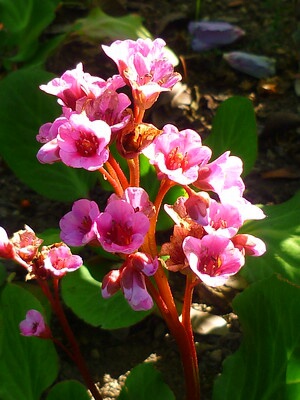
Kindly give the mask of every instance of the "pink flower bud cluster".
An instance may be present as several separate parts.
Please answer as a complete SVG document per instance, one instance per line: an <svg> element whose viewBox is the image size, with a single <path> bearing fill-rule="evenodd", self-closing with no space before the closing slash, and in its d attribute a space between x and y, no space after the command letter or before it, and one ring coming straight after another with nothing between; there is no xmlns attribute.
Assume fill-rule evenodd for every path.
<svg viewBox="0 0 300 400"><path fill-rule="evenodd" d="M42 239L38 238L32 229L25 225L25 229L14 233L13 237L10 240L4 228L0 227L0 257L13 260L24 267L28 271L27 279L47 279L51 277L59 278L63 277L66 273L71 272L79 268L83 262L80 256L76 255L72 255L71 251L68 246L63 243L56 243L50 246L44 246L40 247L43 241Z"/></svg>

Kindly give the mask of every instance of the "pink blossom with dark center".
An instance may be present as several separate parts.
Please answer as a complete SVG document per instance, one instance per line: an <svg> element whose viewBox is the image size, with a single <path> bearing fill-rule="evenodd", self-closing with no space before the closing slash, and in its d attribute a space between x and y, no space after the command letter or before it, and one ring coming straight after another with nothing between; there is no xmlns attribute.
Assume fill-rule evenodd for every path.
<svg viewBox="0 0 300 400"><path fill-rule="evenodd" d="M101 213L97 220L98 240L104 249L109 252L129 254L135 251L143 244L145 236L148 231L150 224L148 217L142 212L135 212L134 208L130 204L123 200L114 200L109 203L102 214Z"/></svg>
<svg viewBox="0 0 300 400"><path fill-rule="evenodd" d="M137 252L136 253L129 255L120 269L110 271L104 278L102 282L102 296L105 298L109 298L120 289L122 290L125 298L133 309L136 311L152 309L153 301L146 288L145 276L150 276L154 275L158 267L158 261L157 257L153 258L145 253Z"/></svg>
<svg viewBox="0 0 300 400"><path fill-rule="evenodd" d="M49 326L45 323L43 316L39 311L32 309L26 313L26 318L19 324L19 328L22 335L25 336L34 336L42 338L47 339L51 338L51 334Z"/></svg>
<svg viewBox="0 0 300 400"><path fill-rule="evenodd" d="M98 206L96 202L85 199L81 199L73 203L72 211L68 212L65 216L63 216L59 223L61 231L61 234L60 234L62 241L71 246L81 246L93 241L96 240L96 236L97 228L96 220L100 214Z"/></svg>
<svg viewBox="0 0 300 400"><path fill-rule="evenodd" d="M181 75L175 72L171 63L167 58L164 49L166 43L161 39L156 39L153 41L150 39L139 39L136 41L130 40L118 40L114 42L109 46L102 46L105 53L117 64L120 74L127 84L131 86L134 99L139 108L146 109L150 108L159 96L160 92L170 90L177 82L181 80Z"/></svg>
<svg viewBox="0 0 300 400"><path fill-rule="evenodd" d="M222 285L225 283L229 276L236 274L244 264L244 257L240 250L236 248L230 239L223 236L209 234L200 239L189 236L184 239L183 244L183 249L189 265L192 271L206 284L213 287Z"/></svg>
<svg viewBox="0 0 300 400"><path fill-rule="evenodd" d="M107 146L110 140L111 134L111 130L107 123L99 120L91 121L83 114L72 114L70 117L69 122L60 126L57 141L59 148L59 155L63 163L74 168L83 168L92 171L99 169L108 159L109 153Z"/></svg>
<svg viewBox="0 0 300 400"><path fill-rule="evenodd" d="M202 142L198 133L189 129L180 131L174 126L169 124L163 127L163 133L157 137L155 139L150 145L143 150L144 155L149 158L151 164L155 165L159 171L158 176L160 179L166 177L173 181L183 185L187 185L196 181L198 177L198 172L199 168L207 163L211 156L211 151L207 146L202 146Z"/></svg>
<svg viewBox="0 0 300 400"><path fill-rule="evenodd" d="M47 271L52 275L59 278L63 277L66 273L74 271L78 269L83 263L82 258L77 255L72 255L71 251L70 251L69 247L61 243L47 249L43 250L44 259L43 268Z"/></svg>
<svg viewBox="0 0 300 400"><path fill-rule="evenodd" d="M225 236L231 238L235 235L244 222L241 214L239 208L231 204L222 204L212 199L211 200L210 205L208 209L208 224L204 228L206 232L212 234L215 232L219 235Z"/></svg>

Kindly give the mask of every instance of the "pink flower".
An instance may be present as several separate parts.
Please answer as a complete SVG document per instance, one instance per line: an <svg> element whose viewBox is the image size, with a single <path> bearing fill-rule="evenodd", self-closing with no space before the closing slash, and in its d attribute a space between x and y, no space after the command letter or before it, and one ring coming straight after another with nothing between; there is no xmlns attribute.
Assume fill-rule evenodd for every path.
<svg viewBox="0 0 300 400"><path fill-rule="evenodd" d="M205 192L198 192L198 193L191 191L188 198L182 198L182 203L189 217L194 221L201 225L208 225L208 209L210 205L211 201L210 196Z"/></svg>
<svg viewBox="0 0 300 400"><path fill-rule="evenodd" d="M210 163L200 167L198 173L198 179L192 183L193 185L202 190L211 190L217 193L221 200L228 190L230 190L231 196L231 200L235 197L241 197L245 188L242 178L240 176L243 170L243 165L241 159L235 156L230 156L230 152L228 151Z"/></svg>
<svg viewBox="0 0 300 400"><path fill-rule="evenodd" d="M264 219L265 215L263 211L258 206L254 205L243 197L237 197L236 194L234 187L233 190L234 193L232 195L230 189L226 190L222 195L222 202L225 204L230 204L235 207L238 208L243 222L247 220L251 220L253 219L257 220Z"/></svg>
<svg viewBox="0 0 300 400"><path fill-rule="evenodd" d="M42 125L39 130L39 134L36 136L36 140L41 143L47 143L57 138L58 132L59 127L63 124L67 122L68 120L65 116L61 116L61 117L55 119L54 123L49 122Z"/></svg>
<svg viewBox="0 0 300 400"><path fill-rule="evenodd" d="M143 212L150 219L154 212L154 205L149 199L148 193L142 188L140 187L129 187L124 190L124 192L122 198L124 200L128 203L131 204L135 211ZM108 203L115 200L118 200L119 198L117 195L113 194L108 198Z"/></svg>
<svg viewBox="0 0 300 400"><path fill-rule="evenodd" d="M159 96L160 92L170 90L181 78L180 74L174 72L173 66L166 56L164 50L166 43L161 39L156 39L153 41L150 39L138 39L137 41L129 40L118 40L114 42L109 46L102 46L105 53L114 60L118 67L120 74L127 84L131 86L134 99L139 108L146 109L150 108Z"/></svg>
<svg viewBox="0 0 300 400"><path fill-rule="evenodd" d="M149 158L151 164L155 165L159 171L158 178L162 178L166 176L173 181L183 185L187 185L192 183L197 180L199 167L207 163L211 156L211 150L207 147L202 145L201 139L197 132L187 129L179 132L175 126L169 124L163 127L163 133L159 136L147 147L143 151L144 155Z"/></svg>
<svg viewBox="0 0 300 400"><path fill-rule="evenodd" d="M77 113L85 112L89 120L93 121L98 120L102 120L108 124L111 128L112 132L116 132L126 126L131 118L131 112L127 109L131 103L131 102L127 95L123 93L118 93L109 89L105 89L97 97L93 98L85 97L77 101L76 105L76 109Z"/></svg>
<svg viewBox="0 0 300 400"><path fill-rule="evenodd" d="M15 257L15 250L13 245L9 239L6 232L4 228L0 227L0 258L10 259L14 259Z"/></svg>
<svg viewBox="0 0 300 400"><path fill-rule="evenodd" d="M26 319L22 321L19 325L19 327L20 331L23 336L34 336L46 339L48 339L52 337L49 326L45 323L44 319L41 313L36 310L32 309L26 313Z"/></svg>
<svg viewBox="0 0 300 400"><path fill-rule="evenodd" d="M215 232L219 235L225 236L231 238L235 235L243 223L242 215L241 214L239 208L231 204L222 204L212 199L210 205L208 209L208 224L204 228L207 233L212 234Z"/></svg>
<svg viewBox="0 0 300 400"><path fill-rule="evenodd" d="M76 101L92 93L97 93L99 85L102 86L105 81L100 78L91 76L90 74L83 72L83 68L82 63L79 63L75 69L66 71L60 78L55 78L46 85L41 85L40 89L47 93L59 97L58 103L62 105L70 108L75 111L76 107Z"/></svg>
<svg viewBox="0 0 300 400"><path fill-rule="evenodd" d="M78 269L83 263L82 258L77 255L72 255L72 254L68 246L67 246L62 243L57 243L59 244L54 245L49 248L46 248L42 251L44 258L43 268L47 271L53 276L58 278L62 278L66 273L74 271Z"/></svg>
<svg viewBox="0 0 300 400"><path fill-rule="evenodd" d="M238 234L231 239L234 244L243 254L253 256L259 256L263 255L266 251L266 246L264 242L260 239L254 236L247 234Z"/></svg>
<svg viewBox="0 0 300 400"><path fill-rule="evenodd" d="M102 296L105 298L109 298L120 289L122 289L124 296L132 308L136 311L152 309L153 301L147 290L145 280L145 276L150 276L154 275L158 267L158 258L153 258L144 253L138 252L128 256L121 268L122 269L110 271L104 278L102 284Z"/></svg>
<svg viewBox="0 0 300 400"><path fill-rule="evenodd" d="M200 239L189 236L183 241L183 250L190 266L191 270L206 284L213 287L223 285L229 276L236 274L244 264L244 257L240 251L234 245L231 240L223 236L213 235L209 234Z"/></svg>
<svg viewBox="0 0 300 400"><path fill-rule="evenodd" d="M96 235L97 227L96 220L100 213L98 206L94 201L90 201L85 199L81 199L73 203L72 211L68 212L65 216L63 216L59 223L61 231L61 234L60 234L62 241L71 246L81 246L86 244L96 239Z"/></svg>
<svg viewBox="0 0 300 400"><path fill-rule="evenodd" d="M99 169L108 159L109 152L107 146L110 140L111 132L110 127L103 121L98 120L94 121L90 121L84 114L72 114L68 122L60 126L57 141L59 148L59 155L63 163L74 168L83 168L92 171Z"/></svg>
<svg viewBox="0 0 300 400"><path fill-rule="evenodd" d="M135 212L134 208L124 200L114 200L109 203L102 214L97 218L98 240L104 249L105 251L111 252L129 254L135 251L143 244L145 235L148 231L150 224L149 220L145 214L139 211Z"/></svg>
<svg viewBox="0 0 300 400"><path fill-rule="evenodd" d="M59 153L60 149L58 145L57 138L53 138L55 139L49 141L42 146L39 150L37 154L37 158L40 163L45 164L51 164L53 163L61 160Z"/></svg>

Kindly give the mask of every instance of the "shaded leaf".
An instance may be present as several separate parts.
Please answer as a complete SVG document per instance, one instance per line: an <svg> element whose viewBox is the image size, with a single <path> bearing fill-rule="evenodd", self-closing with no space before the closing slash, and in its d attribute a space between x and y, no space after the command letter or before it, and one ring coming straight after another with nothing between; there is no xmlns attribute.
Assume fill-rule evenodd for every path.
<svg viewBox="0 0 300 400"><path fill-rule="evenodd" d="M263 206L262 208L267 217L263 220L246 222L240 232L251 234L260 238L266 243L267 251L262 257L248 257L246 264L241 271L242 276L249 282L253 282L270 276L275 272L279 274L285 279L300 284L300 224L299 220L300 210L300 191L295 196L286 202L278 205Z"/></svg>
<svg viewBox="0 0 300 400"><path fill-rule="evenodd" d="M133 311L125 299L121 291L117 293L109 299L104 299L101 294L101 283L93 278L86 267L82 266L80 269L65 276L62 280L62 294L64 301L72 310L76 315L87 323L94 326L98 326L104 329L116 329L126 327L134 324L142 320L145 316L149 315L151 311L141 311L139 312Z"/></svg>
<svg viewBox="0 0 300 400"><path fill-rule="evenodd" d="M232 155L240 157L244 164L244 175L250 172L253 167L257 157L257 132L255 115L253 106L250 100L246 98L238 96L234 96L224 101L218 108L212 124L212 130L209 136L205 141L205 145L208 145L213 151L213 157L216 158L226 151L230 150Z"/></svg>
<svg viewBox="0 0 300 400"><path fill-rule="evenodd" d="M156 399L171 400L175 400L175 396L171 390L162 379L161 375L154 367L151 363L145 363L139 365L132 369L130 373L125 382L125 384L120 393L118 400L151 400Z"/></svg>
<svg viewBox="0 0 300 400"><path fill-rule="evenodd" d="M238 351L224 362L223 372L214 385L213 400L294 400L299 398L300 388L300 331L299 327L300 315L300 288L278 279L275 275L267 279L252 285L241 294L237 296L233 303L234 310L238 315L242 326L243 336L242 343Z"/></svg>
<svg viewBox="0 0 300 400"><path fill-rule="evenodd" d="M88 395L87 390L80 382L73 380L66 381L60 382L53 387L52 387L47 396L45 400L75 400L73 399L80 400L90 400L90 396Z"/></svg>
<svg viewBox="0 0 300 400"><path fill-rule="evenodd" d="M59 1L60 0L44 0L41 2L37 0L13 0L15 1L0 0L0 8L1 22L4 26L4 30L2 40L2 46L5 46L7 53L7 60L14 62L21 62L28 61L42 45L39 42L39 37L45 28L51 23L55 16L55 9Z"/></svg>
<svg viewBox="0 0 300 400"><path fill-rule="evenodd" d="M35 309L43 313L43 309L37 299L26 290L14 284L7 284L1 293L0 304L0 321L1 325L0 348L0 398L4 400L39 400L42 393L46 388L52 384L58 373L58 363L56 351L52 341L40 339L35 337L24 337L20 334L19 327L19 323L25 319L26 312L30 309Z"/></svg>
<svg viewBox="0 0 300 400"><path fill-rule="evenodd" d="M142 24L142 18L135 14L131 14L119 17L113 17L106 14L99 8L94 8L86 18L77 20L75 28L79 34L83 34L98 40L100 39L107 38L114 40L133 39L141 38L145 39L151 37L150 33Z"/></svg>
<svg viewBox="0 0 300 400"><path fill-rule="evenodd" d="M36 154L41 145L35 140L39 129L43 123L54 120L61 112L55 99L39 90L39 84L49 81L53 75L39 69L27 68L10 74L0 82L0 137L1 143L0 154L19 179L37 192L53 200L66 201L72 201L81 197L87 197L89 188L93 186L96 179L96 174L68 167L60 163L49 165L42 165L37 161Z"/></svg>

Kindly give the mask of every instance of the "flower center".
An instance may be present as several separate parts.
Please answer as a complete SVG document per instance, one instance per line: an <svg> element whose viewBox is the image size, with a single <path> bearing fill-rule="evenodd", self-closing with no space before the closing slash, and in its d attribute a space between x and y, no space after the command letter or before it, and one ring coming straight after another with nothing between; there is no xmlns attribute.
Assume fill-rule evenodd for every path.
<svg viewBox="0 0 300 400"><path fill-rule="evenodd" d="M126 225L118 223L114 221L112 223L112 227L108 235L110 238L115 244L123 246L131 243L132 229L132 228Z"/></svg>
<svg viewBox="0 0 300 400"><path fill-rule="evenodd" d="M78 140L76 140L75 144L78 152L81 156L86 157L90 157L95 155L99 146L98 138L93 134L89 132L81 132Z"/></svg>
<svg viewBox="0 0 300 400"><path fill-rule="evenodd" d="M170 152L166 161L166 165L169 170L174 170L180 168L184 171L188 164L187 152L183 155L179 150L179 148L178 146L173 149Z"/></svg>
<svg viewBox="0 0 300 400"><path fill-rule="evenodd" d="M218 274L218 270L221 265L221 260L218 256L214 257L213 255L206 255L201 261L202 267L202 271L206 274L212 276L217 276Z"/></svg>
<svg viewBox="0 0 300 400"><path fill-rule="evenodd" d="M211 220L211 225L215 230L222 229L226 229L227 227L227 221L223 220L225 219L219 218L218 220L212 221Z"/></svg>
<svg viewBox="0 0 300 400"><path fill-rule="evenodd" d="M90 217L86 216L84 216L81 222L81 224L78 228L80 232L84 234L90 231L92 224L92 219Z"/></svg>

